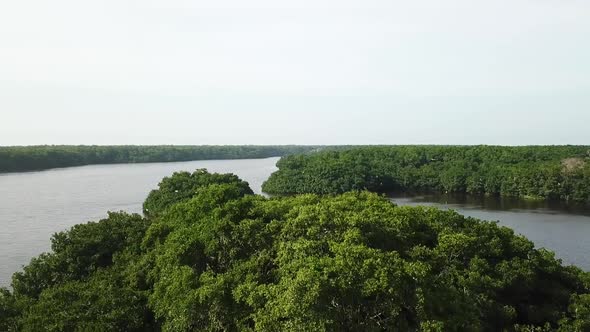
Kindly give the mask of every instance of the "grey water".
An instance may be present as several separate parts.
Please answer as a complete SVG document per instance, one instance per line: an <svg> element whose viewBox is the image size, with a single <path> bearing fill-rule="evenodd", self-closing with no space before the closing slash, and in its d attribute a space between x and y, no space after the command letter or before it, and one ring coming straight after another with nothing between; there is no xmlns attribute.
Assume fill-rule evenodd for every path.
<svg viewBox="0 0 590 332"><path fill-rule="evenodd" d="M249 183L255 193L261 193L261 185L276 168L277 158L241 160L219 160L165 163L97 165L67 168L35 172L0 174L0 286L9 286L11 275L29 262L31 258L50 250L50 238L53 233L65 230L76 224L98 220L107 216L107 211L123 211L140 213L142 204L149 191L157 187L160 180L176 171L192 171L199 168L207 168L210 172L235 173ZM401 197L396 195L391 199L399 205L428 205L454 209L463 214L486 220L496 220L532 240L539 247L544 247L553 251L567 264L574 264L586 270L590 270L590 217L590 209L578 208L558 203L513 201L491 198L483 199L470 197L426 196L415 195Z"/></svg>
<svg viewBox="0 0 590 332"><path fill-rule="evenodd" d="M143 201L151 190L157 187L160 180L176 171L193 171L200 168L207 168L210 172L233 173L249 183L255 193L261 193L261 185L276 168L277 157L265 159L217 160L164 163L97 165L57 169L35 172L0 174L0 287L5 287L9 285L13 273L21 269L33 257L50 250L50 236L56 232L63 231L76 224L99 220L107 216L107 211L122 211L141 213Z"/></svg>
<svg viewBox="0 0 590 332"><path fill-rule="evenodd" d="M575 265L590 272L590 218L590 208L586 207L567 204L563 202L535 201L481 196L432 194L428 195L409 195L391 195L391 200L398 205L408 205L413 206L422 205L454 210L464 215L488 221L497 221L500 225L512 228L517 234L521 234L534 242L537 248L545 248L555 252L557 258L567 265Z"/></svg>

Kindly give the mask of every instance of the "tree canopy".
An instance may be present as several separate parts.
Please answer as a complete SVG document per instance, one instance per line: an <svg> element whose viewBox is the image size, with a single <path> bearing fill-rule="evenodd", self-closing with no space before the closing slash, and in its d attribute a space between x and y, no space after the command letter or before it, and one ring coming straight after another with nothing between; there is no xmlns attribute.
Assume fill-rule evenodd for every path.
<svg viewBox="0 0 590 332"><path fill-rule="evenodd" d="M295 194L302 193L335 194L355 190L367 190L377 192L411 191L418 192L442 192L508 196L538 199L555 199L590 203L590 146L528 146L518 147L484 146L377 146L325 151L284 157L276 164L279 168L263 185L263 191L273 194Z"/></svg>
<svg viewBox="0 0 590 332"><path fill-rule="evenodd" d="M399 207L378 194L362 191L326 196L311 194L269 198L253 194L243 181L230 174L218 175L199 170L193 173L177 173L164 180L145 202L154 213L143 216L112 212L105 220L76 226L52 237L52 252L39 256L13 278L13 291L0 291L0 330L21 331L321 331L580 331L590 329L590 275L575 267L563 265L550 251L535 248L529 240L498 224L465 217L455 212L423 207Z"/></svg>
<svg viewBox="0 0 590 332"><path fill-rule="evenodd" d="M294 153L302 153L318 148L311 146L256 146L252 145L242 146L181 146L177 145L163 146L57 146L24 146L0 147L0 173L7 172L17 172L47 169L51 168L77 166L95 164L136 163L184 161L201 160L262 158L281 156Z"/></svg>

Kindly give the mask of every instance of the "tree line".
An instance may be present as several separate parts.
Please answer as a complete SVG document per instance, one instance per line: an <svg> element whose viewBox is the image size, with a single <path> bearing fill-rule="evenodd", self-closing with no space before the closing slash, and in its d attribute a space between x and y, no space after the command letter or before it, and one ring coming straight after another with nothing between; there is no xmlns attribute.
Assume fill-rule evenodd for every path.
<svg viewBox="0 0 590 332"><path fill-rule="evenodd" d="M304 193L333 194L356 190L368 190L378 192L440 192L519 197L538 199L555 199L590 203L590 146L527 146L517 147L495 146L375 146L325 151L283 157L277 164L279 170L271 175L262 187L265 192L273 194L291 194Z"/></svg>
<svg viewBox="0 0 590 332"><path fill-rule="evenodd" d="M280 146L257 146L251 145L235 146L94 146L22 146L0 147L0 172L14 172L40 170L54 168L98 164L133 163L164 162L222 159L239 159L272 157L309 151L319 147L290 145Z"/></svg>
<svg viewBox="0 0 590 332"><path fill-rule="evenodd" d="M564 266L550 251L535 248L531 242L506 227L434 208L396 206L383 197L366 191L324 196L312 194L269 198L253 194L247 183L230 174L211 174L202 169L192 173L180 172L164 179L144 202L144 215L111 212L106 219L75 226L52 237L52 251L35 258L24 269L13 276L12 291L0 289L0 330L5 331L523 331L585 331L590 329L590 275L573 266Z"/></svg>

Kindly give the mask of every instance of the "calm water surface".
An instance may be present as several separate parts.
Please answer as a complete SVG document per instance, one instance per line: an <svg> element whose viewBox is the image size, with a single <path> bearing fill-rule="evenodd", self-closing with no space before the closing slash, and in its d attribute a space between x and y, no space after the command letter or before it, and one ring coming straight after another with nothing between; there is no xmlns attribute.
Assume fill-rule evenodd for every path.
<svg viewBox="0 0 590 332"><path fill-rule="evenodd" d="M276 169L275 165L278 158L233 160L219 160L167 163L99 165L57 169L38 172L0 174L0 286L8 286L12 273L18 270L33 257L50 249L50 237L53 233L67 229L73 225L106 217L106 212L121 210L140 213L142 204L150 190L154 189L162 178L180 170L192 171L199 168L207 168L210 172L233 173L248 182L255 192L260 193L262 183Z"/></svg>
<svg viewBox="0 0 590 332"><path fill-rule="evenodd" d="M392 201L400 205L426 205L455 210L461 214L485 220L498 221L502 225L512 228L515 232L523 235L535 243L537 247L543 247L552 250L566 264L574 264L586 270L590 270L590 209L586 207L568 205L560 202L530 201L484 197L439 195L392 195Z"/></svg>
<svg viewBox="0 0 590 332"><path fill-rule="evenodd" d="M232 172L247 181L255 192L260 193L262 183L276 169L275 164L278 158L243 160L223 160L165 163L107 165L87 166L26 173L0 174L0 286L7 286L13 273L29 262L32 257L50 249L50 235L79 223L104 218L107 211L141 212L143 200L162 178L180 170L192 171L198 168L206 168L212 172ZM590 209L576 209L565 205L491 199L462 198L439 196L398 196L391 199L401 205L431 205L454 209L466 215L488 220L499 220L501 224L512 228L535 242L538 247L545 247L554 251L566 264L575 264L585 269L590 270L590 216Z"/></svg>

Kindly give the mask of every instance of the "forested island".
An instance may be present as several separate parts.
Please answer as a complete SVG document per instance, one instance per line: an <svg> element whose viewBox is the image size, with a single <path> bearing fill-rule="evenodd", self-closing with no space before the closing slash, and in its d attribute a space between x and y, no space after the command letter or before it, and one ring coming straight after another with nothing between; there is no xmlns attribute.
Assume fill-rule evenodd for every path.
<svg viewBox="0 0 590 332"><path fill-rule="evenodd" d="M211 174L203 169L193 173L181 172L164 179L144 202L144 215L111 212L106 219L77 226L52 236L52 252L35 257L24 270L13 275L12 290L0 290L0 330L5 331L523 331L585 331L590 329L590 274L572 266L564 266L550 251L534 248L533 243L496 223L464 217L455 212L423 207L398 207L384 197L365 191L323 196L312 194L268 198L253 194L247 183L230 174ZM384 150L380 147L341 154L380 155ZM339 155L330 153L307 157L335 159ZM304 157L288 157L280 166L299 160L309 160ZM425 152L430 148L408 148ZM427 155L432 159L443 155Z"/></svg>
<svg viewBox="0 0 590 332"><path fill-rule="evenodd" d="M556 199L590 204L590 146L521 146L517 147L497 146L372 146L328 151L283 157L277 164L279 170L273 174L263 186L265 192L273 194L292 194L303 193L336 194L354 190L367 190L377 192L437 192L516 197L531 199Z"/></svg>
<svg viewBox="0 0 590 332"><path fill-rule="evenodd" d="M253 145L235 146L181 146L177 145L145 146L64 146L53 145L49 146L16 146L0 147L0 173L7 172L16 172L40 170L62 167L78 166L96 164L137 163L227 159L242 159L276 157L296 153L300 153L319 148L312 146L296 146L292 145L276 146L257 146Z"/></svg>

